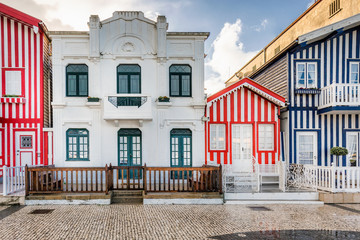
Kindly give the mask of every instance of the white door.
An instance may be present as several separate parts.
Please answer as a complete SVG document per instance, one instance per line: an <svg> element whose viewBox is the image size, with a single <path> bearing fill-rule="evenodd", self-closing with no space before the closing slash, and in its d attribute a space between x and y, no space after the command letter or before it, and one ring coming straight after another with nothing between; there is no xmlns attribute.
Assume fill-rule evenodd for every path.
<svg viewBox="0 0 360 240"><path fill-rule="evenodd" d="M358 167L359 165L359 133L357 132L347 132L346 135L346 147L348 150L347 162L347 166L354 166Z"/></svg>
<svg viewBox="0 0 360 240"><path fill-rule="evenodd" d="M253 172L252 161L252 124L233 124L232 127L232 163L233 167L232 168L234 172Z"/></svg>
<svg viewBox="0 0 360 240"><path fill-rule="evenodd" d="M15 133L15 139L16 159L16 166L33 165L34 165L35 155L35 132L28 131L20 132L20 131Z"/></svg>
<svg viewBox="0 0 360 240"><path fill-rule="evenodd" d="M318 145L317 138L317 133L315 132L297 132L297 154L298 164L306 164L317 165L317 143Z"/></svg>

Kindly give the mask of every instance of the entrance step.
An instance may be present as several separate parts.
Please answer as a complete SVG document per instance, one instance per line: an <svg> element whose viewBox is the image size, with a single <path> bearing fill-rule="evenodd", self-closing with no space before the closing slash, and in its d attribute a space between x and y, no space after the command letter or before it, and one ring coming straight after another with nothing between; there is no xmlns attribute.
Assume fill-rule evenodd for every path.
<svg viewBox="0 0 360 240"><path fill-rule="evenodd" d="M116 204L143 204L143 191L141 190L116 190L112 192L112 196L111 203Z"/></svg>

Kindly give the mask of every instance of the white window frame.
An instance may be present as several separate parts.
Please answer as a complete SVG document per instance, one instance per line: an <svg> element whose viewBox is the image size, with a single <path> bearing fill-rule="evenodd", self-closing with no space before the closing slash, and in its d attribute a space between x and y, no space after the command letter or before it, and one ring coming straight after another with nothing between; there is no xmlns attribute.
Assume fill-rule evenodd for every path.
<svg viewBox="0 0 360 240"><path fill-rule="evenodd" d="M359 136L359 132L355 131L348 131L350 132L346 132L346 148L347 148L349 152L348 152L346 164L348 168L349 167L351 166L350 160L351 156L350 153L351 155L350 149L351 151L349 144L350 142L349 137L351 136L355 136L356 140L356 145L355 143L356 149L356 155L357 159L355 159L356 161L356 167L359 167Z"/></svg>
<svg viewBox="0 0 360 240"><path fill-rule="evenodd" d="M360 70L360 62L356 61L350 61L349 64L349 83L352 84L359 84ZM352 82L352 64L357 65L357 82Z"/></svg>
<svg viewBox="0 0 360 240"><path fill-rule="evenodd" d="M313 61L309 62L296 62L296 88L303 88L307 89L308 88L317 88L318 76L318 71L317 62ZM308 82L308 68L309 68L308 66L312 64L316 65L315 66L315 76L314 83L310 85ZM304 80L304 84L299 84L299 75L301 74L298 74L299 65L304 65L304 72L305 77Z"/></svg>
<svg viewBox="0 0 360 240"><path fill-rule="evenodd" d="M8 69L10 68L4 68L3 71L3 78L4 78L2 82L3 83L2 90L2 94L3 96L10 95L14 96L23 97L23 73L24 75L23 69L19 68L14 68ZM14 82L14 77L16 80L15 84Z"/></svg>
<svg viewBox="0 0 360 240"><path fill-rule="evenodd" d="M274 124L271 124L266 123L262 124L259 124L258 127L258 150L261 151L274 151L275 143L275 128ZM266 131L267 133L266 127L268 127L270 126L272 131L271 132L272 136L270 137L266 137ZM273 144L272 145L271 149L266 147L268 143L269 143ZM260 131L260 129L263 125L265 127L265 131ZM260 142L263 140L265 140L265 142ZM261 146L263 145L264 147L262 148ZM271 143L270 141L269 139L271 139Z"/></svg>
<svg viewBox="0 0 360 240"><path fill-rule="evenodd" d="M210 125L209 123L210 146L210 150L226 150L226 124L218 123L211 123ZM223 142L223 147L221 147L221 142ZM223 130L221 133L221 128L223 128ZM221 138L223 138L223 140L218 140ZM215 132L215 136L213 135Z"/></svg>

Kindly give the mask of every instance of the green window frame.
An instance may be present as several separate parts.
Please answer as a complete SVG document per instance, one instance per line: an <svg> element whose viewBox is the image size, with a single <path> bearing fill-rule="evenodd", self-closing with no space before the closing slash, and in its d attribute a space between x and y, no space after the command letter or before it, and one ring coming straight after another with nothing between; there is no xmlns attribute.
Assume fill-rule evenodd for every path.
<svg viewBox="0 0 360 240"><path fill-rule="evenodd" d="M87 97L88 95L88 66L85 64L68 64L66 68L66 96L69 97Z"/></svg>
<svg viewBox="0 0 360 240"><path fill-rule="evenodd" d="M123 93L128 94L137 93L141 93L141 68L139 65L135 64L119 64L117 68L117 93Z"/></svg>
<svg viewBox="0 0 360 240"><path fill-rule="evenodd" d="M190 65L178 64L176 65L171 65L169 69L169 86L170 96L173 97L191 97L192 89L192 70Z"/></svg>
<svg viewBox="0 0 360 240"><path fill-rule="evenodd" d="M66 132L66 160L69 161L89 161L89 133L87 129L68 129Z"/></svg>

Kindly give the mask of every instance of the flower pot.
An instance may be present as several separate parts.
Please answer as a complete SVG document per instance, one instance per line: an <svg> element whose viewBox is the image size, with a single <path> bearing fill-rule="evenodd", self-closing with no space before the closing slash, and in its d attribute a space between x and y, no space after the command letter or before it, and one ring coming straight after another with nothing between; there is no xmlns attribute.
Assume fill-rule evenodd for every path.
<svg viewBox="0 0 360 240"><path fill-rule="evenodd" d="M100 99L98 98L88 98L88 102L99 102Z"/></svg>
<svg viewBox="0 0 360 240"><path fill-rule="evenodd" d="M169 102L170 100L170 98L166 98L162 99L158 99L159 102Z"/></svg>

